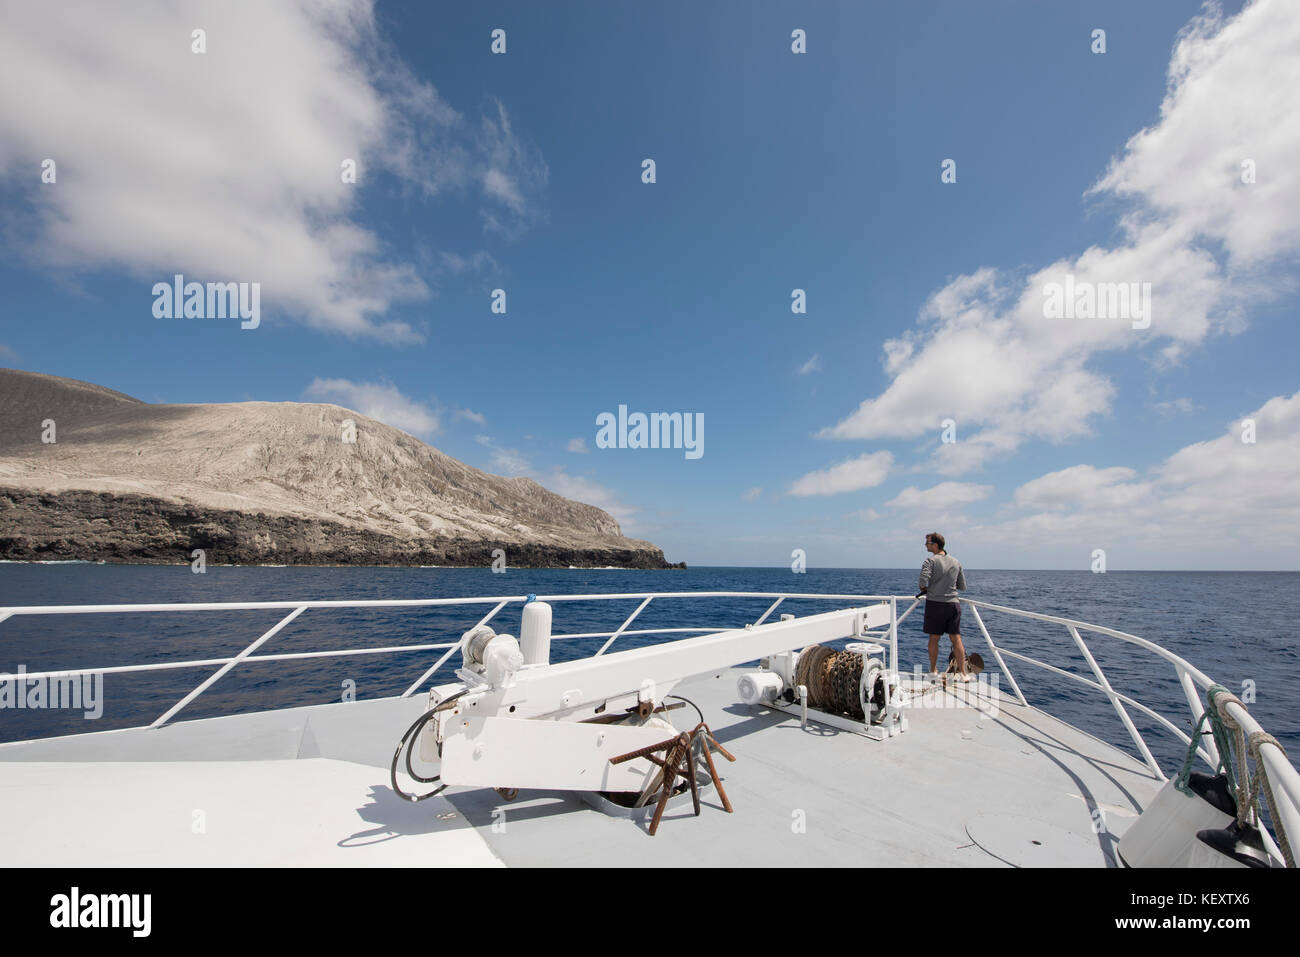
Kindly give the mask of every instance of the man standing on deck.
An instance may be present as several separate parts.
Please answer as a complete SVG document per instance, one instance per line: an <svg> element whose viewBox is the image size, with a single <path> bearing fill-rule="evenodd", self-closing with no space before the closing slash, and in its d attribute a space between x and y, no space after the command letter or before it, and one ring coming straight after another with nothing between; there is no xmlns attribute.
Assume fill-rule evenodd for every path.
<svg viewBox="0 0 1300 957"><path fill-rule="evenodd" d="M958 591L966 590L964 571L959 561L946 553L944 536L936 532L926 536L925 544L930 556L922 565L919 582L919 591L926 597L923 627L929 638L930 677L937 681L937 659L940 637L945 633L950 636L960 681L968 682L974 679L969 672L960 632L961 605L958 599Z"/></svg>

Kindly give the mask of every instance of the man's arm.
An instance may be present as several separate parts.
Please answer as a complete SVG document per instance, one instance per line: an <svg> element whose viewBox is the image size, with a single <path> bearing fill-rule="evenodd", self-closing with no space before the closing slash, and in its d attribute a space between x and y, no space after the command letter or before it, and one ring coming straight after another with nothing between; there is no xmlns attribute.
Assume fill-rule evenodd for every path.
<svg viewBox="0 0 1300 957"><path fill-rule="evenodd" d="M923 592L927 590L931 576L932 558L927 558L923 564L920 574L918 591Z"/></svg>
<svg viewBox="0 0 1300 957"><path fill-rule="evenodd" d="M965 591L967 588L966 581L964 575L964 569L960 565L956 582L956 588L960 591Z"/></svg>

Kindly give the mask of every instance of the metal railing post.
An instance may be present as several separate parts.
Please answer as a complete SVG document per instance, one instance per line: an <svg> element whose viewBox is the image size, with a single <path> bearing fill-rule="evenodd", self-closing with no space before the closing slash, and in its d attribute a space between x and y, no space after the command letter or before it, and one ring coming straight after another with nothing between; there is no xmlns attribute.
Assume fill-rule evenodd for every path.
<svg viewBox="0 0 1300 957"><path fill-rule="evenodd" d="M984 638L988 646L993 653L1001 671L1006 677L1022 706L1029 707L1026 699L1005 662L1000 651L992 639L976 607L972 604L968 604L974 616Z"/></svg>
<svg viewBox="0 0 1300 957"><path fill-rule="evenodd" d="M162 726L208 688L242 661L255 650L275 635L306 610L305 606L299 606L286 616L276 625L265 633L193 690L152 723L150 728L158 728Z"/></svg>
<svg viewBox="0 0 1300 957"><path fill-rule="evenodd" d="M763 623L785 599L784 595L775 601L764 613L762 616L753 623L755 627Z"/></svg>
<svg viewBox="0 0 1300 957"><path fill-rule="evenodd" d="M1122 721L1147 764L1162 782L1166 779L1163 773L1115 692L1084 642L1075 626L1067 625L1068 629Z"/></svg>
<svg viewBox="0 0 1300 957"><path fill-rule="evenodd" d="M474 631L488 622L507 604L508 600L503 600L496 605L494 609L485 616L474 626L462 635L461 639L445 652L443 656L405 691L401 697L405 698L411 696L425 680L432 676L453 653L463 646L466 637Z"/></svg>
<svg viewBox="0 0 1300 957"><path fill-rule="evenodd" d="M922 599L913 599L912 603L906 611L902 615L897 617L897 623L900 624L921 604Z"/></svg>
<svg viewBox="0 0 1300 957"><path fill-rule="evenodd" d="M1205 709L1199 695L1185 668L1177 664L1175 668L1179 682L1182 687L1192 713L1193 721L1192 725L1193 729L1199 727ZM1213 735L1208 733L1202 735L1201 745L1206 749L1216 769L1220 758Z"/></svg>
<svg viewBox="0 0 1300 957"><path fill-rule="evenodd" d="M605 651L626 629L631 623L651 601L654 595L645 598L635 611L625 620L618 630L614 632L596 653L596 657L602 655Z"/></svg>

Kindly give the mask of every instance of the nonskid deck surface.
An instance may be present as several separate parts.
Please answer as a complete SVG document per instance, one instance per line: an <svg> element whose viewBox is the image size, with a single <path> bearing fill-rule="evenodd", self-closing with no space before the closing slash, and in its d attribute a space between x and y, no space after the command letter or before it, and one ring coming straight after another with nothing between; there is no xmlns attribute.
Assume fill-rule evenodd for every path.
<svg viewBox="0 0 1300 957"><path fill-rule="evenodd" d="M996 717L968 707L909 707L909 731L883 743L813 722L803 729L797 716L736 703L736 670L683 682L675 691L699 704L717 739L738 758L734 765L714 757L735 813L724 813L714 791L706 791L702 816L695 819L689 800L678 799L665 814L655 837L646 835L645 824L602 815L572 795L525 795L507 805L492 791L456 792L450 800L482 833L494 851L509 865L769 866L779 863L812 866L1115 866L1116 842L1160 787L1145 765L1105 743L1043 713L1000 700ZM926 695L927 704L958 704L953 690L935 690ZM696 719L688 708L676 722L680 727Z"/></svg>
<svg viewBox="0 0 1300 957"><path fill-rule="evenodd" d="M455 865L738 866L785 864L816 866L1115 866L1115 844L1160 786L1142 762L1038 710L998 701L996 714L972 707L909 707L909 731L883 743L768 709L742 705L736 700L736 669L683 681L675 691L699 705L719 741L739 759L733 765L715 757L735 814L724 813L713 789L705 789L703 814L694 818L689 799L675 799L654 837L647 835L645 820L604 815L573 794L526 791L509 804L490 789L456 790L415 805L391 793L386 768L397 739L422 708L418 699L388 699L179 723L167 729L115 732L0 747L0 799L0 815L8 824L7 859L13 865ZM953 690L928 691L924 704L959 704ZM679 728L693 725L696 715L689 707L673 714ZM196 811L203 812L203 832L196 832Z"/></svg>
<svg viewBox="0 0 1300 957"><path fill-rule="evenodd" d="M448 826L437 816L455 812L437 798L416 806L395 800L375 768L334 759L313 758L243 762L166 762L26 763L0 769L0 806L13 832L5 840L8 865L66 867L135 866L420 866L448 856L464 866L501 866L501 862L472 830Z"/></svg>

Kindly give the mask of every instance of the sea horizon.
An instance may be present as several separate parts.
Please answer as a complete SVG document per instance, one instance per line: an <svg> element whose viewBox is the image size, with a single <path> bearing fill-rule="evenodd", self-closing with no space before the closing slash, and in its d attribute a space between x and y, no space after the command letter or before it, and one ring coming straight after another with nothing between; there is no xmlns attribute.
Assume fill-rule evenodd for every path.
<svg viewBox="0 0 1300 957"><path fill-rule="evenodd" d="M1050 571L1095 574L1140 573L1163 574L1256 574L1277 575L1300 574L1300 569L1214 568L1109 568L1104 572L1094 572L1086 568L989 566L968 565L963 562L963 568L972 571L1007 572L1029 572ZM675 572L711 569L781 569L789 566L781 564L713 564L686 562L687 568L661 568L643 569L626 566L555 566L511 565L507 568L521 570L588 571L608 570L650 572ZM397 569L471 569L488 567L481 565L328 564L300 563L239 563L227 564L208 561L207 568L268 568ZM122 562L72 559L68 560L0 560L0 565L100 565L124 567L188 567L191 562ZM908 571L910 566L864 566L816 565L808 564L805 570L844 571ZM919 560L914 569L919 572Z"/></svg>

